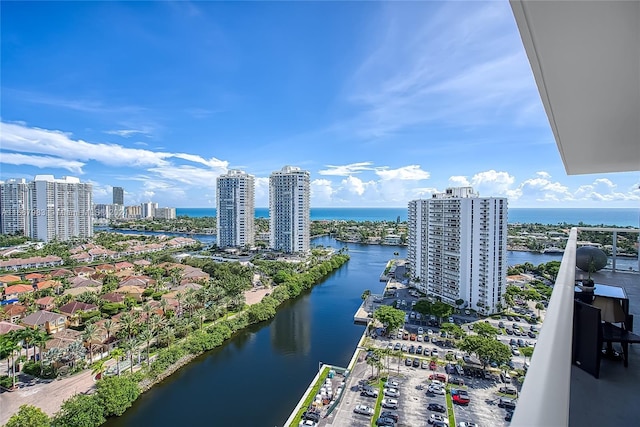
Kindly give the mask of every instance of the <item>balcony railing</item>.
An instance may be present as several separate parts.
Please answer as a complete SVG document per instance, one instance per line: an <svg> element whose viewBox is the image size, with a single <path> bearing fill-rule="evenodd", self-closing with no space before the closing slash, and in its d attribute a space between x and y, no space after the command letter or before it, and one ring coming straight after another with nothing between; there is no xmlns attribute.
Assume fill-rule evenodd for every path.
<svg viewBox="0 0 640 427"><path fill-rule="evenodd" d="M613 234L612 268L609 274L616 274L616 233L640 233L639 229L603 228L572 228L569 236L544 321L520 395L511 426L569 426L571 417L573 425L583 425L577 423L579 419L574 411L570 411L571 391L573 320L574 294L576 275L576 250L578 238L578 232L582 230L607 232ZM600 389L608 390L604 381L592 390ZM640 270L640 259L638 259L638 270ZM634 416L627 417L635 421Z"/></svg>

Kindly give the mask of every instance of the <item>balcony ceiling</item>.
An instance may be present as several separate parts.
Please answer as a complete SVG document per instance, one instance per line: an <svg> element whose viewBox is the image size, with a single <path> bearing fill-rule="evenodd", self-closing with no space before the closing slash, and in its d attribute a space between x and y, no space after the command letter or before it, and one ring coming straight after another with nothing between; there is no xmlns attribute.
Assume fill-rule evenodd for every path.
<svg viewBox="0 0 640 427"><path fill-rule="evenodd" d="M510 0L511 5L528 58L566 171L568 175L613 172L640 171L640 1L566 1Z"/></svg>

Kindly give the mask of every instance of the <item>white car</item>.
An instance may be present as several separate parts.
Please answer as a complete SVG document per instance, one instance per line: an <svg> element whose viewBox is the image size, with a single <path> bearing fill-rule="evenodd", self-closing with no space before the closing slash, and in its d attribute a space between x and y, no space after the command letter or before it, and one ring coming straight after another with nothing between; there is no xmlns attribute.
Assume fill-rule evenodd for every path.
<svg viewBox="0 0 640 427"><path fill-rule="evenodd" d="M394 348L394 344L391 342L389 342L387 346L388 349L392 349Z"/></svg>
<svg viewBox="0 0 640 427"><path fill-rule="evenodd" d="M391 379L389 379L386 384L386 387L391 388L398 388L399 386L399 382L395 380Z"/></svg>
<svg viewBox="0 0 640 427"><path fill-rule="evenodd" d="M429 425L430 424L435 424L433 423L438 422L446 424L448 427L448 420L443 417L442 415L438 414L431 414L428 420Z"/></svg>
<svg viewBox="0 0 640 427"><path fill-rule="evenodd" d="M441 387L445 387L444 386L443 382L434 379L434 380L431 381L430 385Z"/></svg>
<svg viewBox="0 0 640 427"><path fill-rule="evenodd" d="M357 405L354 409L354 413L371 416L374 412L374 409L366 405Z"/></svg>
<svg viewBox="0 0 640 427"><path fill-rule="evenodd" d="M423 340L423 336L422 334L418 334L417 336L417 340L418 342L422 342Z"/></svg>
<svg viewBox="0 0 640 427"><path fill-rule="evenodd" d="M384 388L383 392L385 396L396 398L400 396L399 390L395 388Z"/></svg>
<svg viewBox="0 0 640 427"><path fill-rule="evenodd" d="M445 394L445 390L443 387L431 384L428 388L427 391L429 393L443 395Z"/></svg>
<svg viewBox="0 0 640 427"><path fill-rule="evenodd" d="M386 398L382 400L382 402L381 406L385 408L393 409L397 409L398 407L398 399Z"/></svg>
<svg viewBox="0 0 640 427"><path fill-rule="evenodd" d="M424 329L421 327L419 327L418 330L418 332L417 332L419 335L424 334Z"/></svg>
<svg viewBox="0 0 640 427"><path fill-rule="evenodd" d="M306 419L308 420L304 420L300 421L299 426L304 427L317 427L318 424L316 422Z"/></svg>
<svg viewBox="0 0 640 427"><path fill-rule="evenodd" d="M461 422L457 425L460 427L478 427L478 424L471 422Z"/></svg>

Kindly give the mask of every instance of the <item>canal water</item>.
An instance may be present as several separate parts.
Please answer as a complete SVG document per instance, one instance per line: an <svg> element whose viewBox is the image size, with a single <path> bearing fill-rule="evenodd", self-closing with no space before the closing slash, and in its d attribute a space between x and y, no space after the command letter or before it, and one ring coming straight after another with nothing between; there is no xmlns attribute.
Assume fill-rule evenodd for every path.
<svg viewBox="0 0 640 427"><path fill-rule="evenodd" d="M347 244L351 260L305 295L284 304L272 321L257 325L239 333L220 348L206 353L140 397L122 417L112 419L105 425L109 427L166 426L207 426L270 427L282 425L316 373L320 362L346 366L363 331L363 326L353 325L353 316L361 302L360 296L366 288L375 293L383 291L384 283L379 282L379 277L389 259L398 251L400 259L406 256L406 248L388 246ZM529 262L537 264L561 259L561 255L524 252L509 252L508 265ZM313 239L313 244L338 248L346 246L328 237Z"/></svg>

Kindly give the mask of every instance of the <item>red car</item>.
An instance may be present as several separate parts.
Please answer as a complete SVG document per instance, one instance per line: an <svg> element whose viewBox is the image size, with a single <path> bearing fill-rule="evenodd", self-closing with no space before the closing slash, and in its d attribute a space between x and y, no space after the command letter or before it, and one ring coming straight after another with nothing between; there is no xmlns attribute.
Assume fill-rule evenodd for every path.
<svg viewBox="0 0 640 427"><path fill-rule="evenodd" d="M438 380L442 382L446 382L446 377L444 374L438 373L434 373L429 376L429 380Z"/></svg>
<svg viewBox="0 0 640 427"><path fill-rule="evenodd" d="M453 403L461 405L467 405L470 401L468 394L465 390L462 390L452 389L451 392Z"/></svg>
<svg viewBox="0 0 640 427"><path fill-rule="evenodd" d="M429 369L432 370L436 370L437 366L437 363L435 361L431 361L429 364Z"/></svg>

